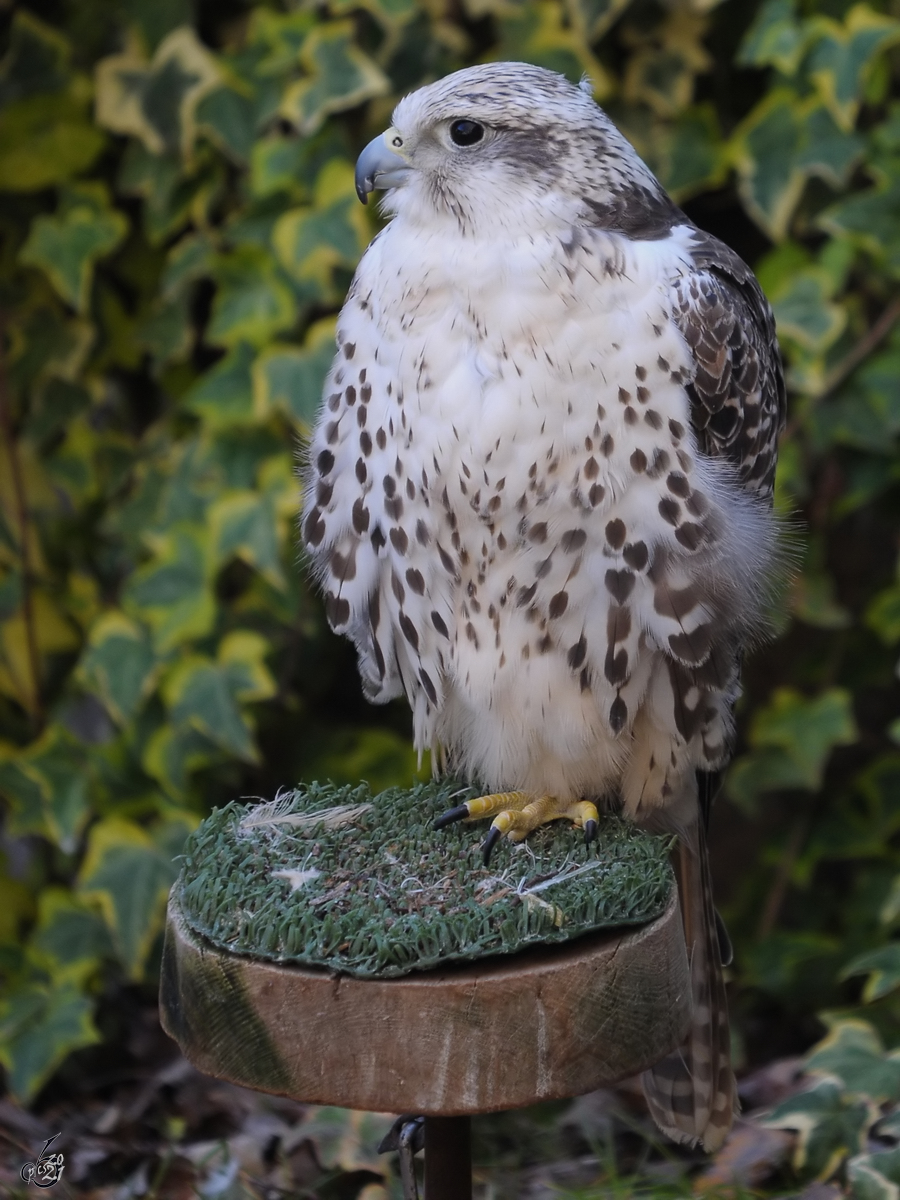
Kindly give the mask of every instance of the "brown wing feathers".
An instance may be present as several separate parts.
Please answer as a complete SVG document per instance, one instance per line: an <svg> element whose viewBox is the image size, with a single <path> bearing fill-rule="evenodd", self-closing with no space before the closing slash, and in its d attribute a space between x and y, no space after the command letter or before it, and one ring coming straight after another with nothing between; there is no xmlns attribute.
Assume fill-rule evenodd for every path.
<svg viewBox="0 0 900 1200"><path fill-rule="evenodd" d="M694 260L697 270L677 282L674 318L693 353L696 367L693 379L686 384L692 403L692 422L702 451L711 456L725 456L733 462L747 491L769 498L773 489L777 443L785 418L785 389L772 312L754 276L740 257L712 236L696 230Z"/></svg>
<svg viewBox="0 0 900 1200"><path fill-rule="evenodd" d="M785 420L785 390L772 313L752 272L732 250L699 230L695 237L695 273L682 278L676 286L675 319L694 355L695 373L686 386L691 400L691 418L702 452L731 460L745 489L770 504L773 490L777 441ZM709 1153L717 1149L728 1134L737 1104L736 1086L731 1068L727 1004L722 970L723 948L729 944L713 905L706 836L715 778L699 773L695 823L681 832L676 867L687 949L690 958L693 1005L692 1023L684 1044L642 1076L650 1112L661 1129L675 1140L702 1145Z"/></svg>

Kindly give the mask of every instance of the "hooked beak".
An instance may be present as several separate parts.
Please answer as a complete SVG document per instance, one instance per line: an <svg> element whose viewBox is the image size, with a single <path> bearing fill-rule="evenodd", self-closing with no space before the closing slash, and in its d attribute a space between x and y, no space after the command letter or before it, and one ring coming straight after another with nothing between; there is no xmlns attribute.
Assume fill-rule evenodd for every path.
<svg viewBox="0 0 900 1200"><path fill-rule="evenodd" d="M368 194L376 189L388 189L402 184L411 168L403 153L403 139L396 129L392 127L372 140L364 149L357 160L355 174L355 184L358 197L363 204L367 203Z"/></svg>

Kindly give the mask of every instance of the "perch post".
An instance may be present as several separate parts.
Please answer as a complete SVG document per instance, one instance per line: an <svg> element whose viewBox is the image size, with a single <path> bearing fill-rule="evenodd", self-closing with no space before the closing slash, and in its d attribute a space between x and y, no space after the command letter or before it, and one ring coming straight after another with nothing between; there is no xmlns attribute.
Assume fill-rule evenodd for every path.
<svg viewBox="0 0 900 1200"><path fill-rule="evenodd" d="M432 817L450 805L446 784L366 798L365 793L314 788L259 809L229 805L209 818L188 847L184 870L170 897L161 987L162 1025L199 1069L242 1085L315 1103L374 1111L422 1113L426 1118L426 1200L455 1200L470 1196L469 1116L580 1094L642 1071L678 1044L688 1025L690 1009L689 973L678 906L663 843L611 821L589 856L568 828L542 829L524 852L506 846L506 860L480 866L477 834L466 828L438 835L429 831Z"/></svg>

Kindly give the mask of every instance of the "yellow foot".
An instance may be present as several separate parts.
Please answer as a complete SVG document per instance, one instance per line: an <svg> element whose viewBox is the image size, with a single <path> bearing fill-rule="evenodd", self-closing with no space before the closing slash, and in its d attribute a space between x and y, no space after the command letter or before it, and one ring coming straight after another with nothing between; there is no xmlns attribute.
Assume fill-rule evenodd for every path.
<svg viewBox="0 0 900 1200"><path fill-rule="evenodd" d="M494 819L482 847L484 863L488 865L492 850L501 836L505 835L514 842L520 842L539 826L556 819L571 819L577 827L583 828L587 845L597 836L599 817L596 805L585 800L563 802L552 796L544 795L533 798L526 792L514 791L481 796L468 801L445 813L434 822L434 829L441 829L456 821L478 819L494 815Z"/></svg>

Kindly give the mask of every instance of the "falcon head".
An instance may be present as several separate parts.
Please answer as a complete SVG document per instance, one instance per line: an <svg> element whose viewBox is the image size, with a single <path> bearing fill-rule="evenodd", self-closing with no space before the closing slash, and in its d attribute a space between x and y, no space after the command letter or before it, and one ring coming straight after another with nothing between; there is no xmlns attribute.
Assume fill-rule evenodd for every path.
<svg viewBox="0 0 900 1200"><path fill-rule="evenodd" d="M356 189L363 204L374 189L387 191L384 206L390 213L431 224L437 214L455 220L461 232L544 229L588 223L628 232L652 225L669 230L678 211L636 152L592 99L588 85L576 86L555 72L524 63L490 63L461 70L404 98L394 110L392 127L369 143L356 162Z"/></svg>

